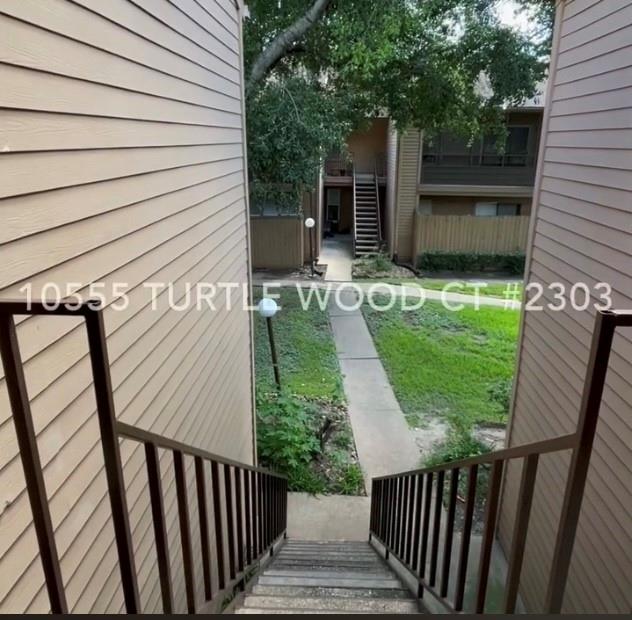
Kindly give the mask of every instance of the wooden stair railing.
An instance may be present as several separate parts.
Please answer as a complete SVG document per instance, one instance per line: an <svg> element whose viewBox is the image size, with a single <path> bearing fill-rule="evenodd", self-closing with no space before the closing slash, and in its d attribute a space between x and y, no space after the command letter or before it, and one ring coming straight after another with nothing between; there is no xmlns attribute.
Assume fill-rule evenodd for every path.
<svg viewBox="0 0 632 620"><path fill-rule="evenodd" d="M161 460L158 450L171 454L178 510L178 518L188 613L207 612L220 593L228 594L228 588L243 588L248 570L267 553L272 553L275 542L285 534L287 522L287 479L266 470L230 460L195 447L116 421L102 311L97 302L52 306L40 301L0 301L0 349L16 433L51 610L55 613L68 613L68 608L27 390L14 320L14 315L82 316L86 325L106 477L126 611L139 614L141 609L123 471L119 447L119 439L133 440L144 446L161 594L164 614L174 612L167 531L161 484ZM195 475L203 575L201 585L196 580L185 470L185 459L192 459ZM212 487L213 515L208 514L207 484ZM212 564L217 570L217 591L213 592L211 574ZM203 594L204 606L197 608L198 592ZM211 551L214 545L216 557L212 563Z"/></svg>
<svg viewBox="0 0 632 620"><path fill-rule="evenodd" d="M377 540L383 547L386 560L392 555L416 578L420 599L426 591L449 613L463 611L466 580L475 505L481 471L486 467L489 471L482 539L473 612L485 613L489 575L500 507L502 478L510 461L522 461L522 473L508 558L508 568L503 604L504 613L515 613L539 460L541 455L570 451L571 458L544 605L546 613L560 613L573 549L614 333L619 327L632 327L632 312L603 311L597 313L577 428L574 433L540 442L518 446L455 462L373 479L369 538ZM462 488L466 488L461 537L455 580L451 582L456 507ZM450 585L455 595L449 600ZM449 482L445 505L445 485ZM458 484L463 477L467 485Z"/></svg>

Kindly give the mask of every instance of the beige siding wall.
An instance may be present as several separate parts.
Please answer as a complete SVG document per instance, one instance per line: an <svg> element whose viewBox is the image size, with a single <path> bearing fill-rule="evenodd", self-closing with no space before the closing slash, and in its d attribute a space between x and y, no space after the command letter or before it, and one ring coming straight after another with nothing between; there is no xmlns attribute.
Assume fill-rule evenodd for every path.
<svg viewBox="0 0 632 620"><path fill-rule="evenodd" d="M0 296L22 297L22 285L30 282L36 295L48 281L86 296L91 282L104 282L105 318L116 409L119 419L248 463L253 457L249 316L240 307L248 286L235 293L231 310L218 297L215 311L190 309L179 312L167 309L168 291L161 292L155 311L145 281L175 283L175 301L184 297L186 282L249 281L241 98L240 17L233 0L76 0L4 0L0 5L0 178ZM84 332L75 320L35 318L20 321L18 330L68 601L72 611L120 611L122 600ZM0 612L47 612L48 605L4 381L0 380ZM142 449L125 440L122 449L141 594L145 610L161 610ZM185 610L173 480L169 454L161 455L177 609ZM117 312L112 303L113 282L127 283L130 306ZM192 463L187 461L189 484L193 486Z"/></svg>
<svg viewBox="0 0 632 620"><path fill-rule="evenodd" d="M413 258L413 236L414 226L413 219L418 200L417 188L418 184L420 147L420 132L416 130L410 130L401 135L399 142L399 163L397 173L396 211L396 230L395 235L396 241L395 252L400 260L409 260Z"/></svg>
<svg viewBox="0 0 632 620"><path fill-rule="evenodd" d="M549 99L550 115L544 126L542 160L536 185L535 218L527 279L545 286L558 281L568 288L580 281L592 288L599 282L610 283L615 308L632 309L632 203L630 199L632 188L632 0L576 0L564 2L558 11L558 53L554 58ZM572 562L565 603L565 611L629 613L632 606L632 434L632 337L628 331L616 335ZM516 445L573 431L577 420L595 309L582 312L572 310L523 313L517 384L509 442ZM568 461L549 457L542 462L525 560L522 593L529 609L541 610ZM507 479L502 524L506 534L511 528L520 472L512 468ZM541 301L556 303L550 290Z"/></svg>
<svg viewBox="0 0 632 620"><path fill-rule="evenodd" d="M373 173L375 167L376 159L383 158L386 153L389 119L385 118L375 118L370 121L369 127L364 131L357 131L352 133L347 140L347 148L349 152L353 157L356 172Z"/></svg>

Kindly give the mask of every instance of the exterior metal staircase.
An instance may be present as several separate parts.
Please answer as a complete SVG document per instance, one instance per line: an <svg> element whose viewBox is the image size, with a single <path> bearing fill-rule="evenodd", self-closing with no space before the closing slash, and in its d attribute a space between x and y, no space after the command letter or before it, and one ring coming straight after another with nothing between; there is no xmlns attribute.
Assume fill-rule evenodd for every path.
<svg viewBox="0 0 632 620"><path fill-rule="evenodd" d="M287 541L258 578L252 590L234 613L241 614L305 614L328 613L386 613L391 614L422 613L419 603L368 543L335 541L329 542Z"/></svg>
<svg viewBox="0 0 632 620"><path fill-rule="evenodd" d="M353 192L354 196L354 241L355 257L374 253L378 251L381 236L380 223L379 194L377 178L376 174L363 174L354 172Z"/></svg>

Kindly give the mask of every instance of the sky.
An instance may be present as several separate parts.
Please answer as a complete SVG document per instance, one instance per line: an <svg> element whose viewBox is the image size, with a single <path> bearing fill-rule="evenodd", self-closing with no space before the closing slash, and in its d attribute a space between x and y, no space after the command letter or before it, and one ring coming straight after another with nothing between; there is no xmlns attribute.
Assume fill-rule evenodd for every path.
<svg viewBox="0 0 632 620"><path fill-rule="evenodd" d="M530 26L529 21L526 14L523 12L516 14L518 6L514 0L499 0L497 10L499 16L502 22L524 32L529 32Z"/></svg>

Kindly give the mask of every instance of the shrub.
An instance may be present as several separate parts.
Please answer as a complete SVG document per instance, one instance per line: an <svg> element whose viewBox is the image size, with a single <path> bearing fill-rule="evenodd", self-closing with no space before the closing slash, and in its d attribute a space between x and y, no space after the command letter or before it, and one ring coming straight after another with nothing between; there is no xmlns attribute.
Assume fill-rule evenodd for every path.
<svg viewBox="0 0 632 620"><path fill-rule="evenodd" d="M356 260L353 265L354 277L359 278L371 278L380 277L381 275L390 273L394 266L394 265L389 256L383 253L374 253Z"/></svg>
<svg viewBox="0 0 632 620"><path fill-rule="evenodd" d="M503 254L489 253L433 251L419 254L417 258L417 265L420 270L431 272L452 271L464 273L476 273L493 271L502 272L514 275L522 275L525 267L525 253L509 253Z"/></svg>
<svg viewBox="0 0 632 620"><path fill-rule="evenodd" d="M257 443L259 459L261 464L281 472L288 476L289 490L299 490L314 493L323 492L323 485L311 468L311 463L321 449L318 437L318 426L320 418L319 406L286 393L280 394L265 394L257 397Z"/></svg>
<svg viewBox="0 0 632 620"><path fill-rule="evenodd" d="M443 464L489 453L491 448L486 444L474 438L469 431L461 429L451 434L446 440L435 447L430 455L424 462L424 467L435 467Z"/></svg>
<svg viewBox="0 0 632 620"><path fill-rule="evenodd" d="M488 393L491 400L499 404L502 408L504 413L508 413L509 411L511 399L513 382L511 378L504 378L506 379L501 379L495 382L488 387Z"/></svg>

